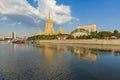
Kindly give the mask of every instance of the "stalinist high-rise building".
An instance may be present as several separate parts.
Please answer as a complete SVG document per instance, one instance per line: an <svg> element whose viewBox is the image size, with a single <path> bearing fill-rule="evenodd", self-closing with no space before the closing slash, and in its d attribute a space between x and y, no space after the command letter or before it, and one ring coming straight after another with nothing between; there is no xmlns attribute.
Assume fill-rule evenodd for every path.
<svg viewBox="0 0 120 80"><path fill-rule="evenodd" d="M46 35L55 34L54 27L52 21L50 17L50 12L48 18L48 19L45 25L45 33Z"/></svg>
<svg viewBox="0 0 120 80"><path fill-rule="evenodd" d="M45 24L45 32L38 32L38 35L51 35L60 34L58 33L63 34L64 34L63 30L62 29L58 30L58 31L57 33L54 29L54 26L50 16L50 14L49 12L48 19Z"/></svg>

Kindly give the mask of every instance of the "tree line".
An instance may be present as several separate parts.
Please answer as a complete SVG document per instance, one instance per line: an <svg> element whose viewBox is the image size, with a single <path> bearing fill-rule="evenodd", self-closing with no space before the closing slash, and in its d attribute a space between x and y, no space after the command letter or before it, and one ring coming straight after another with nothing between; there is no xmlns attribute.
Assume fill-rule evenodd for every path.
<svg viewBox="0 0 120 80"><path fill-rule="evenodd" d="M96 32L92 32L91 35L92 38L103 39L106 37L111 38L109 37L115 36L113 37L119 38L120 36L120 34L118 30L114 30L113 32L107 31Z"/></svg>
<svg viewBox="0 0 120 80"><path fill-rule="evenodd" d="M66 35L67 39L73 39L75 38L71 35L65 34L57 34L55 35L36 35L29 37L28 36L28 40L49 40L58 39L58 37L65 37Z"/></svg>
<svg viewBox="0 0 120 80"><path fill-rule="evenodd" d="M99 39L103 39L107 37L108 38L112 37L113 36L117 38L119 38L120 36L120 32L118 30L114 30L113 32L107 31L103 31L97 32L97 31L95 32L91 32L90 35L84 35L75 37L69 34L64 34L50 35L36 35L29 37L28 36L28 40L49 40L58 39L58 37L59 37L63 36L61 37L67 36L66 39L90 39L94 38Z"/></svg>

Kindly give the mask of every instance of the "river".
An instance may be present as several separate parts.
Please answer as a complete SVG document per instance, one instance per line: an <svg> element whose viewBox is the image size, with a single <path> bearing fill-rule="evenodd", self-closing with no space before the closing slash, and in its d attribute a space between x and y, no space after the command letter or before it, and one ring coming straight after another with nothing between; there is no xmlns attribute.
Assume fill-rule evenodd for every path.
<svg viewBox="0 0 120 80"><path fill-rule="evenodd" d="M111 50L99 50L79 47L77 46L70 46L63 44L42 44L38 47L34 45L28 44L21 45L17 44L8 44L5 42L0 42L0 80L120 80L120 55L119 51L117 52L115 52Z"/></svg>

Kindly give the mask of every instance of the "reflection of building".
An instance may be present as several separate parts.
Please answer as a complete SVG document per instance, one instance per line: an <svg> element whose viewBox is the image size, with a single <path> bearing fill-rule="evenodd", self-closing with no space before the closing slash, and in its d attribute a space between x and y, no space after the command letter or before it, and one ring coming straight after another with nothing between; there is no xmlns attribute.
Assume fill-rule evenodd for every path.
<svg viewBox="0 0 120 80"><path fill-rule="evenodd" d="M16 39L16 33L14 32L11 33L11 38L14 39Z"/></svg>
<svg viewBox="0 0 120 80"><path fill-rule="evenodd" d="M66 74L62 74L61 73L65 72L63 73L71 73L69 65L69 62L64 61L64 57L63 54L59 54L58 50L57 52L57 46L59 45L45 44L41 44L39 48L38 46L38 50L40 47L40 55L42 53L45 55L41 55L40 58L38 58L41 63L39 64L41 65L37 65L41 67L42 66L43 67L41 71L44 71L44 73L47 78L45 79L49 79L52 80L57 78L53 78L55 75L56 77L56 74L60 74L59 76L61 79L61 80L65 79L61 77L66 76L67 77L70 75ZM52 73L54 74L51 78L51 73ZM61 47L60 45L59 47Z"/></svg>
<svg viewBox="0 0 120 80"><path fill-rule="evenodd" d="M49 13L48 19L45 25L45 32L38 32L38 35L50 35L59 34L63 34L64 33L62 29L59 29L57 33L56 31L55 33L54 26L50 17L50 15Z"/></svg>
<svg viewBox="0 0 120 80"><path fill-rule="evenodd" d="M0 36L0 40L4 40L5 38L5 36Z"/></svg>
<svg viewBox="0 0 120 80"><path fill-rule="evenodd" d="M14 44L13 45L13 50L15 54L16 52L16 46L18 45Z"/></svg>
<svg viewBox="0 0 120 80"><path fill-rule="evenodd" d="M86 59L95 61L96 59L96 52L89 49L82 48L74 47L73 48L72 52L78 56L79 57Z"/></svg>
<svg viewBox="0 0 120 80"><path fill-rule="evenodd" d="M54 56L55 52L55 48L54 47L50 47L52 46L48 44L46 44L38 46L38 49L39 53L43 53L46 59L46 60L51 61L53 61Z"/></svg>
<svg viewBox="0 0 120 80"><path fill-rule="evenodd" d="M47 60L53 61L53 59L55 52L54 54L55 50L52 46L51 48L51 45L45 45L45 56Z"/></svg>
<svg viewBox="0 0 120 80"><path fill-rule="evenodd" d="M88 35L92 32L96 32L96 24L90 24L86 25L82 25L78 26L78 28L72 31L71 34L75 37L82 35Z"/></svg>
<svg viewBox="0 0 120 80"><path fill-rule="evenodd" d="M57 47L58 54L59 53L64 53L66 51L66 47L67 46L63 45L58 44Z"/></svg>

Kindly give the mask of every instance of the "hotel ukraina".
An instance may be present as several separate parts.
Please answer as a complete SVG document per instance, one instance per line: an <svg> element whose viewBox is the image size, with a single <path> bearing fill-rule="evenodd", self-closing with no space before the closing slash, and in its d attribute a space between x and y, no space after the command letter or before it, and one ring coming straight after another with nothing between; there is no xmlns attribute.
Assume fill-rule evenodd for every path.
<svg viewBox="0 0 120 80"><path fill-rule="evenodd" d="M64 34L63 30L60 28L57 32L54 30L54 26L52 21L50 17L50 12L49 14L47 22L46 20L45 28L45 32L38 32L38 35L51 35L60 34Z"/></svg>
<svg viewBox="0 0 120 80"><path fill-rule="evenodd" d="M96 24L86 24L84 25L80 25L77 27L78 28L74 30L69 33L70 34L75 37L82 35L90 35L91 32L96 32L97 31L96 28ZM51 35L60 34L64 34L64 32L61 28L57 31L54 30L54 26L50 16L50 12L49 14L48 19L46 22L45 27L45 31L43 32L38 32L38 35Z"/></svg>

